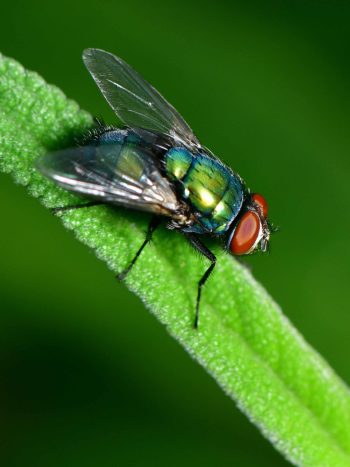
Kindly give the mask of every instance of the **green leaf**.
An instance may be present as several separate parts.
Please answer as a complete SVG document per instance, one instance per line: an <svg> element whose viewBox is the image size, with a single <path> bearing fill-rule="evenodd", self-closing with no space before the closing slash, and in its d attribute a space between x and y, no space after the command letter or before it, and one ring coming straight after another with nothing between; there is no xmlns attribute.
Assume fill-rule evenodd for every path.
<svg viewBox="0 0 350 467"><path fill-rule="evenodd" d="M203 292L199 331L193 329L193 324L197 282L207 266L189 247L181 235L161 229L155 235L154 243L145 250L126 282L128 287L142 298L146 305L195 359L212 375L227 394L234 399L240 408L282 454L294 464L308 466L350 466L350 391L324 360L312 349L284 316L278 306L247 270L232 258L218 250L218 266ZM53 185L36 172L33 165L36 158L50 150L71 144L74 137L92 126L92 118L70 101L56 88L48 85L36 74L25 70L13 60L0 56L0 170L12 174L16 182L26 186L31 194L39 198L47 208L77 203L77 198ZM73 231L77 238L94 250L97 256L105 261L114 274L120 272L129 262L143 240L148 218L145 214L102 206L66 212L62 217L63 224Z"/></svg>

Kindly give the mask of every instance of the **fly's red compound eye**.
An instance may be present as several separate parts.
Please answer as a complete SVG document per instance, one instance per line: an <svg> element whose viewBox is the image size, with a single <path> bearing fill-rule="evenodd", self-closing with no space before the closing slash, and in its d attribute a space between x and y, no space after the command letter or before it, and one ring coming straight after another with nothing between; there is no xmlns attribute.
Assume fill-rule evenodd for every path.
<svg viewBox="0 0 350 467"><path fill-rule="evenodd" d="M260 235L261 229L261 224L259 216L255 212L251 211L247 211L242 217L239 222L234 232L230 243L229 248L232 254L237 255L243 255L251 252L254 248Z"/></svg>
<svg viewBox="0 0 350 467"><path fill-rule="evenodd" d="M256 193L252 195L252 199L261 209L264 217L266 218L268 213L268 206L267 202L263 196L257 193Z"/></svg>

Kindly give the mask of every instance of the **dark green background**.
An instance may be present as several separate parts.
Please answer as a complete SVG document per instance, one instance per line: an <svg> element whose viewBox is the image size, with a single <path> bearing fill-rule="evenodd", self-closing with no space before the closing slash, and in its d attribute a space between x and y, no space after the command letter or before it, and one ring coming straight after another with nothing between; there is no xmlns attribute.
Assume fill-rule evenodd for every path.
<svg viewBox="0 0 350 467"><path fill-rule="evenodd" d="M54 83L84 108L111 121L113 117L81 63L81 52L84 47L100 47L120 55L156 86L184 115L203 142L241 174L252 189L263 193L269 201L271 217L282 229L273 237L271 256L249 259L255 273L308 341L320 351L345 381L350 381L349 348L350 311L348 306L350 261L349 239L350 219L349 204L350 4L344 1L216 2L179 0L172 2L63 0L59 2L12 0L1 5L0 51L41 74L49 83ZM281 466L286 464L207 375L164 331L136 297L115 281L112 274L51 215L6 176L0 176L1 231L0 312L0 374L1 450L5 466Z"/></svg>

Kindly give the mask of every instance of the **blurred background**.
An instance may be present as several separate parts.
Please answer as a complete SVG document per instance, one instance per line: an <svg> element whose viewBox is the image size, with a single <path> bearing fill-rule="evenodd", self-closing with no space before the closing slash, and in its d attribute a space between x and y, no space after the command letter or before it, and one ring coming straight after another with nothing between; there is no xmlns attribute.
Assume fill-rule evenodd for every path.
<svg viewBox="0 0 350 467"><path fill-rule="evenodd" d="M57 85L84 108L112 123L114 118L82 64L81 53L85 47L99 47L120 55L160 90L185 117L205 145L241 174L253 190L263 193L269 201L271 217L282 229L273 238L271 255L249 259L256 277L263 283L301 333L325 357L344 380L350 382L349 238L350 112L350 3L343 1L217 1L195 0L159 1L83 0L57 2L12 0L1 5L0 50ZM206 373L171 339L138 299L118 283L103 264L34 199L8 177L0 175L1 244L0 295L0 405L2 423L1 452L4 466L56 467L67 466L283 466L287 464L229 400Z"/></svg>

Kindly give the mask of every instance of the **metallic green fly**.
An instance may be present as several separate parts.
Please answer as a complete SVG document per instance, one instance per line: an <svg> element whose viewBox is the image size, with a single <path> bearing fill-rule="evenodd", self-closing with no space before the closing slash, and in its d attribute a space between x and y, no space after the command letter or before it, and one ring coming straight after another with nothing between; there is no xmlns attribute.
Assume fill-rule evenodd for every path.
<svg viewBox="0 0 350 467"><path fill-rule="evenodd" d="M43 157L38 164L40 171L63 188L88 197L91 201L83 205L63 207L56 210L64 210L101 204L112 204L149 212L153 214L145 239L129 265L118 277L123 280L130 271L161 221L166 218L168 228L183 233L193 247L210 261L210 265L198 283L194 326L198 328L201 290L216 265L216 256L203 244L202 237L206 235L220 240L225 248L233 255L244 255L259 250L263 252L267 251L270 235L270 230L267 218L267 204L262 195L251 193L240 176L229 168L200 143L188 125L175 109L147 82L122 59L100 49L86 49L83 54L84 63L108 103L125 126L121 129L101 124L86 138L83 145L49 154Z"/></svg>

